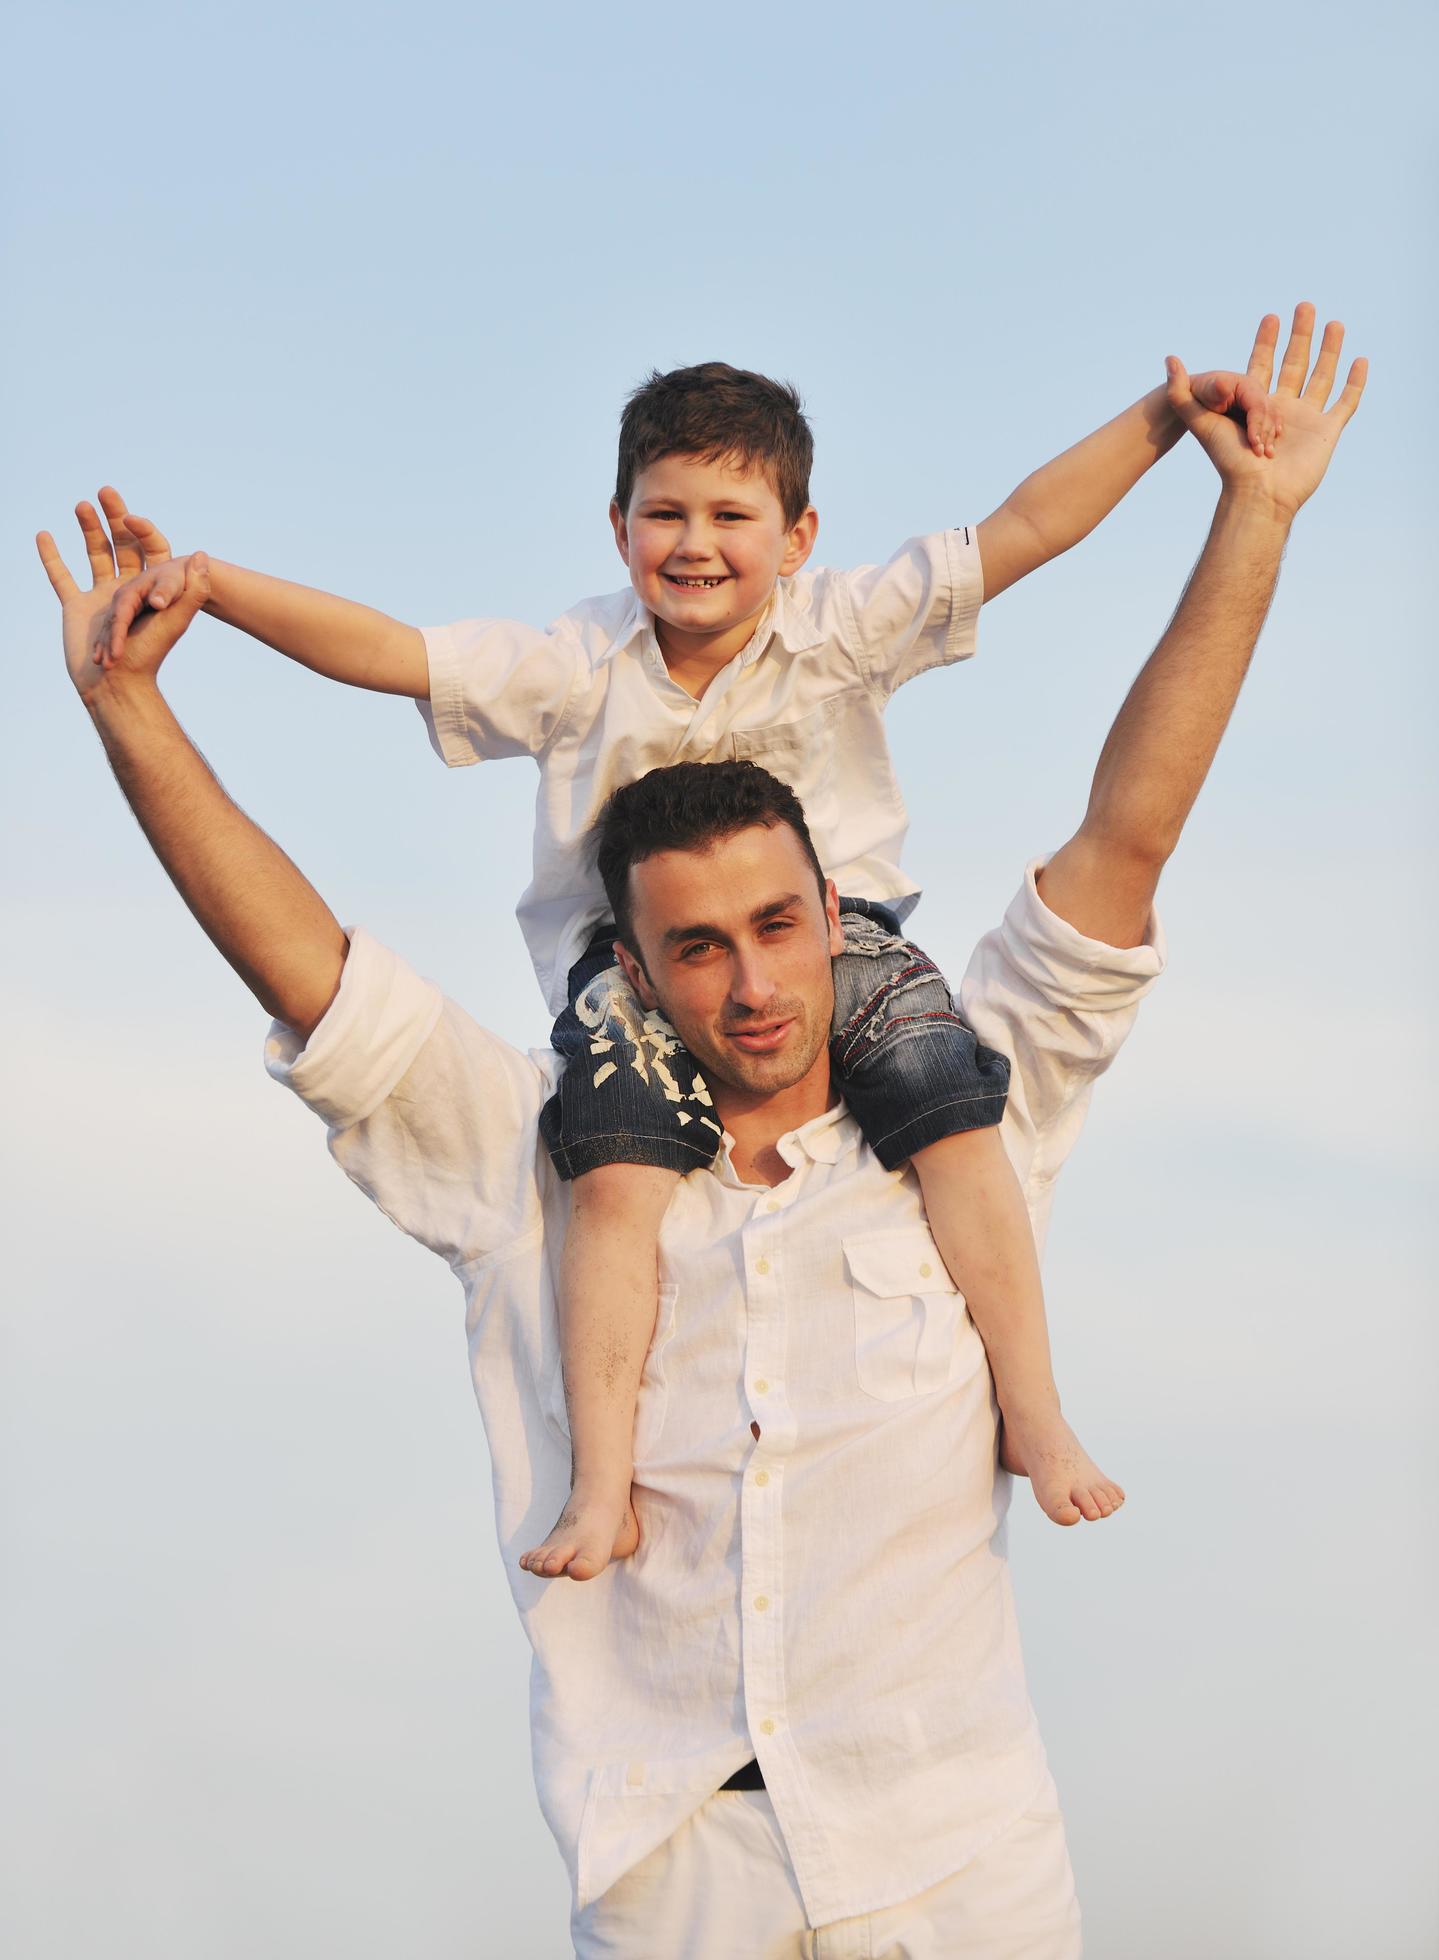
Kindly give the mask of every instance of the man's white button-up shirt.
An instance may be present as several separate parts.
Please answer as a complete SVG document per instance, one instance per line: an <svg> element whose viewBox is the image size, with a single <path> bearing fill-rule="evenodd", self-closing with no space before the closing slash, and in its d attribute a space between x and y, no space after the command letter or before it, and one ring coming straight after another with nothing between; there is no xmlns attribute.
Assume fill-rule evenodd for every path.
<svg viewBox="0 0 1439 1960"><path fill-rule="evenodd" d="M375 941L355 933L337 1000L304 1049L283 1027L271 1030L267 1064L325 1119L336 1160L399 1226L446 1258L465 1287L473 1378L491 1449L498 1534L514 1598L533 1650L532 1715L538 1793L583 1907L669 1836L739 1765L757 1756L812 1924L902 1902L960 1868L1025 1810L1046 1769L1026 1691L1001 1531L1010 1485L996 1469L996 1418L984 1349L930 1235L914 1175L884 1172L841 1104L779 1141L790 1175L774 1188L743 1183L725 1153L681 1182L661 1232L661 1307L639 1397L635 1442L639 1552L587 1584L540 1581L518 1570L517 1555L549 1528L567 1493L569 1466L555 1300L567 1199L536 1133L557 1069L549 1052L524 1056L481 1028ZM1030 873L1003 924L977 948L962 987L962 1011L978 1037L1014 1062L1003 1134L1041 1232L1053 1179L1079 1130L1091 1084L1115 1054L1163 961L1156 927L1146 947L1121 952L1085 939L1044 908Z"/></svg>
<svg viewBox="0 0 1439 1960"><path fill-rule="evenodd" d="M430 697L419 704L436 750L450 767L528 754L539 766L532 880L516 913L552 1013L565 1007L567 974L609 908L585 841L609 793L653 768L683 761L754 760L793 786L803 806L819 859L843 894L886 902L904 917L919 890L899 866L908 820L888 749L882 713L894 689L919 673L972 655L982 594L980 558L972 529L966 527L908 541L886 564L843 571L820 569L781 580L750 642L712 681L698 702L669 675L649 613L632 590L584 601L543 630L509 619L477 619L426 631Z"/></svg>

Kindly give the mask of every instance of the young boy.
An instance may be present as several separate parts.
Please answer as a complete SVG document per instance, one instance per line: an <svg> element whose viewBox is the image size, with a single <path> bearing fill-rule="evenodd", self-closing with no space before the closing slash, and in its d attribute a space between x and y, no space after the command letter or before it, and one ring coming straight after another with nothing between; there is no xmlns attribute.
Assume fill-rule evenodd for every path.
<svg viewBox="0 0 1439 1960"><path fill-rule="evenodd" d="M702 1078L657 1011L645 1012L616 959L616 925L585 841L609 794L650 768L682 761L756 761L798 792L823 869L843 894L831 1054L851 1109L886 1168L914 1164L939 1251L987 1346L1003 1421L1005 1465L1029 1476L1044 1511L1062 1525L1111 1515L1125 1495L1085 1453L1059 1411L1029 1218L997 1133L1009 1071L959 1022L941 976L899 930L919 894L898 864L907 821L885 745L881 712L893 688L924 670L970 656L979 604L1088 534L1182 430L1161 387L1022 483L984 523L908 542L885 566L803 575L819 523L809 497L811 434L792 388L717 362L650 377L625 406L611 521L632 589L578 606L545 631L494 619L423 632L351 603L210 560L211 612L334 680L415 697L448 765L529 753L541 769L533 880L517 909L567 1064L543 1130L559 1175L575 1184L562 1276L562 1360L575 1466L571 1498L550 1536L519 1561L536 1576L590 1578L639 1542L630 1499L635 1401L656 1315L658 1228L679 1175L711 1162L722 1140ZM767 1094L783 1086L793 1030L784 1000L697 924L665 957L731 960L723 1038L736 1075ZM110 658L141 606L162 607L183 587L184 570L152 526L102 491L107 515L124 520L152 562L115 603ZM1251 446L1269 454L1280 432L1263 390L1236 374L1213 373L1190 381L1205 406L1246 418ZM862 1389L883 1395L924 1392L920 1362L902 1383L859 1369ZM921 1260L914 1295L944 1289L944 1273ZM647 979L635 944L624 943L627 964ZM782 910L762 930L783 933Z"/></svg>

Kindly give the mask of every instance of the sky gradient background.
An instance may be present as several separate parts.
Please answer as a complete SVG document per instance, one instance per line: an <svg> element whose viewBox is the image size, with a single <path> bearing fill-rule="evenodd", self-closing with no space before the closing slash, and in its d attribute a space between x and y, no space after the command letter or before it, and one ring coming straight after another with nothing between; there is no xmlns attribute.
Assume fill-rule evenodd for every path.
<svg viewBox="0 0 1439 1960"><path fill-rule="evenodd" d="M56 4L16 25L6 164L4 571L13 614L6 780L7 1294L4 1370L7 1763L0 1940L24 1960L400 1960L566 1952L564 1880L528 1777L526 1656L499 1571L455 1282L343 1183L312 1120L262 1073L263 1018L183 913L122 806L60 666L58 614L29 540L46 525L76 562L71 506L108 479L187 547L346 592L423 624L484 611L539 620L623 581L605 519L619 402L648 368L718 356L799 382L817 431L821 563L874 560L910 533L983 516L1023 474L1162 379L1162 356L1242 366L1259 314L1310 296L1372 360L1368 397L1293 539L1275 610L1233 729L1161 894L1172 959L1063 1179L1047 1270L1065 1405L1131 1499L1118 1523L1061 1534L1019 1493L1011 1540L1032 1688L1064 1801L1095 1960L1416 1960L1434 1950L1432 1231L1432 778L1433 14L1417 6L1209 6L1202 20L1137 5L613 12L562 6L522 19L435 4L243 12ZM511 910L526 877L533 776L520 764L446 774L408 704L339 691L205 620L166 670L170 698L224 780L349 920L363 921L522 1046L547 1027ZM1106 724L1173 606L1213 508L1213 473L1186 442L1080 550L986 609L976 661L906 688L890 717L924 899L915 933L955 976L1034 854L1073 830Z"/></svg>

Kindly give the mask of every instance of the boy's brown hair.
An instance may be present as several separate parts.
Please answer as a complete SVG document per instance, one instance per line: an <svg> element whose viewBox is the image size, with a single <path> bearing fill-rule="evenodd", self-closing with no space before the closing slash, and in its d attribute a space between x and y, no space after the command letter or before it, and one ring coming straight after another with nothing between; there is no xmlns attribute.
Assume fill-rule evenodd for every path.
<svg viewBox="0 0 1439 1960"><path fill-rule="evenodd" d="M690 455L705 461L733 460L742 469L764 471L781 502L786 526L793 526L808 506L814 440L797 392L791 385L720 362L708 362L662 374L655 370L628 398L621 418L615 503L627 514L637 476L651 463L670 455Z"/></svg>

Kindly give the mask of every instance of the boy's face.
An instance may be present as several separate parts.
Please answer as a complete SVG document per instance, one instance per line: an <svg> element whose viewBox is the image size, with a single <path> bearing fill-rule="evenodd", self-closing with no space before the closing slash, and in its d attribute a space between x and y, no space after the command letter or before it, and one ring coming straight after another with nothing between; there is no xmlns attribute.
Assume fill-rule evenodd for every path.
<svg viewBox="0 0 1439 1960"><path fill-rule="evenodd" d="M777 577L798 571L808 557L817 533L818 516L810 506L795 525L787 525L778 495L762 470L741 471L728 461L704 461L684 454L659 458L638 475L627 513L610 504L616 541L638 596L655 616L664 652L692 653L739 635L729 652L738 651L770 597Z"/></svg>

